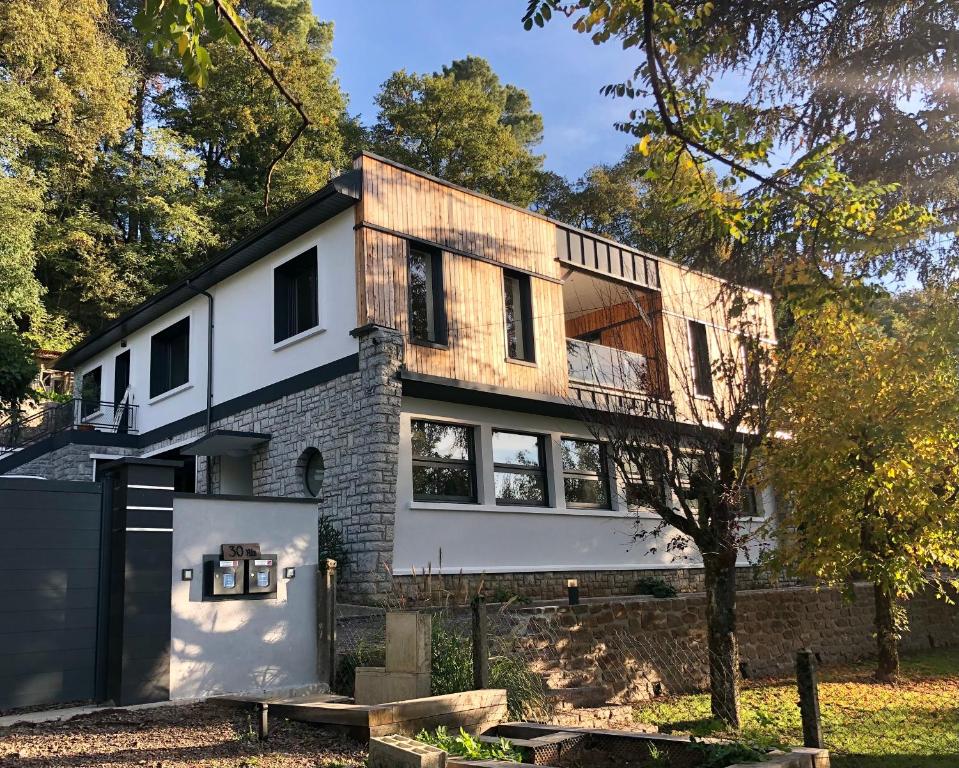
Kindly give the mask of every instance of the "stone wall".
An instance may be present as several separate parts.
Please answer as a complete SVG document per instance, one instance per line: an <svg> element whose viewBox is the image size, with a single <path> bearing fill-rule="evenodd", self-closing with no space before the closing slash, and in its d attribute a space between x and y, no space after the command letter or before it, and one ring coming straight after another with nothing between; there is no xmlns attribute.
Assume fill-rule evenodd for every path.
<svg viewBox="0 0 959 768"><path fill-rule="evenodd" d="M522 642L535 670L545 676L551 686L586 692L584 703L621 702L642 699L664 692L679 692L704 688L708 680L704 595L698 594L666 599L607 601L548 609L526 609L529 622ZM747 677L794 676L795 652L804 646L814 650L823 664L850 662L874 655L872 586L856 584L852 601L845 600L837 591L804 587L741 592L738 599L739 637L744 671ZM927 589L906 604L910 628L899 645L904 651L959 645L959 607L936 598L934 589Z"/></svg>
<svg viewBox="0 0 959 768"><path fill-rule="evenodd" d="M698 566L656 569L567 571L478 574L425 574L414 577L410 574L399 574L393 578L393 591L417 601L428 589L448 593L455 598L469 598L476 594L481 584L487 599L501 601L513 596L538 600L567 599L567 579L577 579L581 598L600 598L635 595L637 582L641 578L658 578L670 583L679 593L704 592L704 570ZM794 585L795 581L752 566L737 568L737 585L740 591Z"/></svg>
<svg viewBox="0 0 959 768"><path fill-rule="evenodd" d="M89 481L93 479L93 461L90 457L91 454L105 454L120 456L132 454L130 450L117 447L72 443L40 456L13 469L8 473L15 475L33 475L52 480L79 481Z"/></svg>

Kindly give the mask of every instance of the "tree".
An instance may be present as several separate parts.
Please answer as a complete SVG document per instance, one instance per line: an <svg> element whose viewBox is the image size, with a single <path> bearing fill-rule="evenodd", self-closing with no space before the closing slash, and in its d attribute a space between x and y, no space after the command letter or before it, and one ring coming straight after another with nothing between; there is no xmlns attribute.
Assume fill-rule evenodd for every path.
<svg viewBox="0 0 959 768"><path fill-rule="evenodd" d="M916 221L925 213L919 235L904 239L889 233L868 258L841 265L841 271L867 280L914 267L930 275L955 248L953 238L936 239L936 231L958 220L956 155L959 142L954 116L959 102L950 84L959 70L954 39L958 10L954 3L840 2L793 3L788 0L759 3L743 0L673 4L655 0L575 0L529 0L525 17L526 29L545 24L562 10L578 32L589 34L596 44L614 40L638 54L634 77L604 87L608 96L647 99L629 112L616 126L643 142L661 139L665 159L705 169L710 164L724 168L741 186L742 208L715 207L733 237L762 247L768 232L783 233L793 218L808 226L799 250L779 254L812 266L830 280L835 263L817 263L816 226L839 227L853 210L815 180L824 161L852 187L882 189L881 210L889 213L902 206L913 207ZM713 87L719 76L735 70L749 81L738 98L716 97ZM843 87L836 77L855 79L857 88ZM755 263L755 249L739 249Z"/></svg>
<svg viewBox="0 0 959 768"><path fill-rule="evenodd" d="M0 328L0 412L15 414L19 409L20 403L31 394L31 384L39 371L30 348L19 335L8 329Z"/></svg>
<svg viewBox="0 0 959 768"><path fill-rule="evenodd" d="M769 443L764 461L768 477L785 499L776 555L784 566L809 579L842 587L862 578L874 584L878 680L891 681L898 673L897 636L904 626L898 602L927 583L931 572L959 568L959 429L959 310L955 296L933 291L904 299L888 299L884 306L862 309L834 304L799 317L776 420L789 439Z"/></svg>
<svg viewBox="0 0 959 768"><path fill-rule="evenodd" d="M437 73L420 75L400 70L384 82L376 100L379 110L377 121L369 130L370 145L373 150L412 167L521 206L529 206L538 192L543 158L531 151L542 137L542 117L534 112L527 93L513 85L502 84L485 59L470 57L450 63Z"/></svg>
<svg viewBox="0 0 959 768"><path fill-rule="evenodd" d="M757 526L745 519L752 493L753 456L770 432L770 398L777 376L768 339L772 334L772 321L752 292L730 286L716 291L714 298L698 297L698 315L709 314L712 328L727 328L730 332L710 332L705 354L692 366L682 352L688 348L686 321L675 314L651 309L641 293L611 288L603 301L603 312L610 312L608 320L623 325L621 309L631 310L632 322L649 337L652 352L644 357L613 351L605 369L615 391L638 393L633 396L595 398L595 408L580 409L581 418L596 438L606 444L608 458L626 481L629 507L637 513L634 537L654 551L662 550L684 559L695 549L702 561L705 575L707 635L712 713L735 727L739 725L739 648L736 633L736 562L745 551L755 554ZM678 391L670 392L668 380L679 384ZM603 364L593 363L586 370L597 371ZM654 513L656 523L649 523L648 512Z"/></svg>

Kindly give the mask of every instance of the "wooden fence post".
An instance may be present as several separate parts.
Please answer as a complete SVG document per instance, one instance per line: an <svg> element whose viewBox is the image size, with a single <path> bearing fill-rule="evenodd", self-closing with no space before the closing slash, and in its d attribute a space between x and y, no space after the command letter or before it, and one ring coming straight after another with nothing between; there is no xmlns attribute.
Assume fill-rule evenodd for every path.
<svg viewBox="0 0 959 768"><path fill-rule="evenodd" d="M804 746L823 749L823 742L821 720L818 692L818 679L815 654L810 649L801 649L797 654L796 661L797 679L803 734Z"/></svg>
<svg viewBox="0 0 959 768"><path fill-rule="evenodd" d="M336 643L335 625L336 621L336 594L337 564L335 560L327 559L319 564L317 578L317 678L322 683L326 683L332 692L335 679Z"/></svg>
<svg viewBox="0 0 959 768"><path fill-rule="evenodd" d="M489 688L489 666L488 627L487 614L485 602L481 596L476 596L472 602L472 651L473 687L478 690Z"/></svg>

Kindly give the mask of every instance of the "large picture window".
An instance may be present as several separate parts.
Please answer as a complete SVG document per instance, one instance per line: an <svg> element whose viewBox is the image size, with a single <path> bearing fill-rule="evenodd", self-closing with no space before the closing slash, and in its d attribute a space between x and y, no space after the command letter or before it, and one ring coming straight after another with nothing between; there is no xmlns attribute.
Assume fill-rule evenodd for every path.
<svg viewBox="0 0 959 768"><path fill-rule="evenodd" d="M531 289L529 275L504 270L504 308L506 331L507 356L511 359L531 362L535 360L534 350Z"/></svg>
<svg viewBox="0 0 959 768"><path fill-rule="evenodd" d="M689 331L693 369L693 379L694 391L697 396L712 397L714 393L711 361L708 342L707 327L702 323L694 321L689 321Z"/></svg>
<svg viewBox="0 0 959 768"><path fill-rule="evenodd" d="M609 487L605 446L595 441L565 438L561 441L564 475L564 489L567 506L608 509L610 505Z"/></svg>
<svg viewBox="0 0 959 768"><path fill-rule="evenodd" d="M495 491L497 504L504 504L544 506L548 503L546 487L545 456L545 440L543 436L495 430L492 434Z"/></svg>
<svg viewBox="0 0 959 768"><path fill-rule="evenodd" d="M421 501L472 502L476 501L476 478L473 427L468 426L421 420L411 420L413 498Z"/></svg>
<svg viewBox="0 0 959 768"><path fill-rule="evenodd" d="M190 319L187 317L151 337L150 390L151 398L187 383L189 379L189 343Z"/></svg>
<svg viewBox="0 0 959 768"><path fill-rule="evenodd" d="M274 271L274 342L279 342L315 327L319 324L317 248L312 248L277 267Z"/></svg>
<svg viewBox="0 0 959 768"><path fill-rule="evenodd" d="M656 448L645 448L637 451L630 462L629 473L624 479L627 504L630 509L649 508L666 501L667 497L667 488L665 480L666 456L663 450Z"/></svg>
<svg viewBox="0 0 959 768"><path fill-rule="evenodd" d="M446 320L445 316L441 252L411 245L408 263L409 332L412 339L417 341L445 345L447 341Z"/></svg>
<svg viewBox="0 0 959 768"><path fill-rule="evenodd" d="M81 418L87 418L100 410L102 375L102 367L99 366L83 374L81 381Z"/></svg>

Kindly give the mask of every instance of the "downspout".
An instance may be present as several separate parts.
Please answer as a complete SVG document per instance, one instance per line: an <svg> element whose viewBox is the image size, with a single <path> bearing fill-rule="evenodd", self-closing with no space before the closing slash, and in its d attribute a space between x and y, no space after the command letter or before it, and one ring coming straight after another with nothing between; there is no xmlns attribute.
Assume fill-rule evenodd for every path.
<svg viewBox="0 0 959 768"><path fill-rule="evenodd" d="M208 304L208 333L207 356L207 383L206 406L206 435L210 434L212 430L213 369L214 299L213 295L207 291L196 287L188 280L185 287L199 295L207 296ZM212 496L212 484L211 457L207 456L207 471L206 494Z"/></svg>

